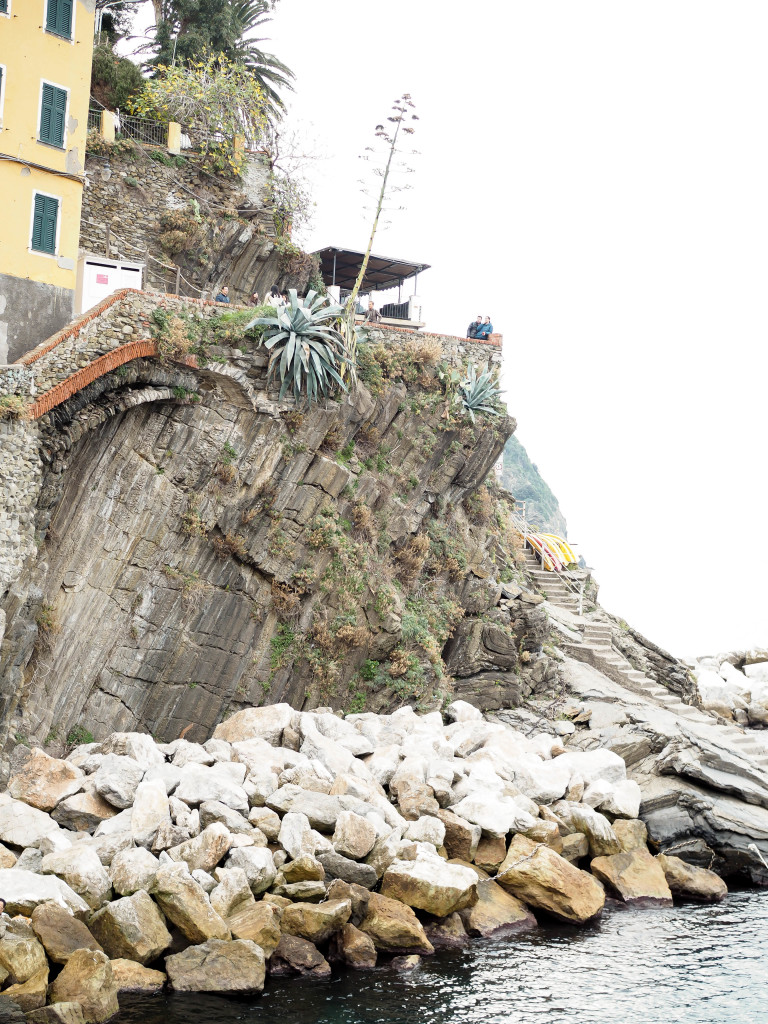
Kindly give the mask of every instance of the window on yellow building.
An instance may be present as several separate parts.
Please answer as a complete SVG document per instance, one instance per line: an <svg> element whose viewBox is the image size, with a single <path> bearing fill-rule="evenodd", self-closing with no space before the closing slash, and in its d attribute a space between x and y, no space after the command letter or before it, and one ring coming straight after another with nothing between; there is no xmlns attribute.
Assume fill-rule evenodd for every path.
<svg viewBox="0 0 768 1024"><path fill-rule="evenodd" d="M0 0L0 14L9 14L9 9L8 11L9 5L8 0Z"/></svg>
<svg viewBox="0 0 768 1024"><path fill-rule="evenodd" d="M73 0L47 0L46 31L62 36L69 39L72 33Z"/></svg>
<svg viewBox="0 0 768 1024"><path fill-rule="evenodd" d="M67 91L48 83L43 83L42 88L39 136L39 141L61 148L64 144L64 132L67 102Z"/></svg>
<svg viewBox="0 0 768 1024"><path fill-rule="evenodd" d="M31 245L32 250L51 255L55 255L56 251L58 219L60 200L56 197L41 193L35 193L33 215Z"/></svg>

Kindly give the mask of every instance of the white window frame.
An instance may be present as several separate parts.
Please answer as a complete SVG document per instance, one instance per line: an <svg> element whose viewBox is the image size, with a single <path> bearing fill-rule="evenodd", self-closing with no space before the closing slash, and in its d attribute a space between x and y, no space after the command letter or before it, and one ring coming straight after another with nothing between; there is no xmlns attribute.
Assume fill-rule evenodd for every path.
<svg viewBox="0 0 768 1024"><path fill-rule="evenodd" d="M7 69L6 65L0 63L0 132L3 128L4 104L6 87Z"/></svg>
<svg viewBox="0 0 768 1024"><path fill-rule="evenodd" d="M44 86L48 85L63 91L66 93L67 98L64 118L63 135L61 151L66 151L68 138L68 123L70 111L71 91L70 87L44 79L40 79L40 88L36 132L36 142L45 146L59 150L59 147L44 141L39 138L42 112L42 103Z"/></svg>
<svg viewBox="0 0 768 1024"><path fill-rule="evenodd" d="M56 260L60 259L60 235L62 219L63 201L63 197L59 195L35 189L32 194L30 217L28 252L33 255ZM51 254L43 252L32 247L34 228L35 200L37 195L58 200L58 209L56 227L55 252Z"/></svg>
<svg viewBox="0 0 768 1024"><path fill-rule="evenodd" d="M71 36L68 40L67 38L47 30L47 26L48 6L49 0L42 0L43 6L43 18L42 27L45 34L63 42L68 42L73 46L76 41L76 30L77 0L73 0L72 13Z"/></svg>
<svg viewBox="0 0 768 1024"><path fill-rule="evenodd" d="M10 18L12 9L12 0L7 0L7 8L8 8L6 12L0 12L0 17L5 17Z"/></svg>

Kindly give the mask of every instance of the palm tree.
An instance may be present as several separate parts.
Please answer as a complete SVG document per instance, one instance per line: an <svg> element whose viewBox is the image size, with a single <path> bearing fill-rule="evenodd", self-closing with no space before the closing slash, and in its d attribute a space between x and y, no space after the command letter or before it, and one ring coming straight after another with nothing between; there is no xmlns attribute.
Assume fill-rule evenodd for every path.
<svg viewBox="0 0 768 1024"><path fill-rule="evenodd" d="M264 91L268 106L272 115L279 119L285 110L285 104L278 92L279 88L293 90L291 82L295 77L293 72L275 56L262 50L259 45L265 41L264 37L246 38L247 34L261 29L271 19L267 16L270 9L269 0L231 0L233 23L239 37L232 54L234 59L242 59Z"/></svg>

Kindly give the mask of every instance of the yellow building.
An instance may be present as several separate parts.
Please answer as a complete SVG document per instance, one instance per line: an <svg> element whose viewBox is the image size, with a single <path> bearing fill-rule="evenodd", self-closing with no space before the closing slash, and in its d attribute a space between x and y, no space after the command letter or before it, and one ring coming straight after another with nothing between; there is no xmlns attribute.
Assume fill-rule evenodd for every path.
<svg viewBox="0 0 768 1024"><path fill-rule="evenodd" d="M95 0L0 0L0 253L0 364L12 361L66 324L73 316L92 58Z"/></svg>

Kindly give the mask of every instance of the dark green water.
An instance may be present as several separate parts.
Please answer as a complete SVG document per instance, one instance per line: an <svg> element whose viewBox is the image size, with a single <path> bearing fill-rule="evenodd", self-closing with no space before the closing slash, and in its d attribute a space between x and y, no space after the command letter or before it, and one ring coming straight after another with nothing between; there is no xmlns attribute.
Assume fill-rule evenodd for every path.
<svg viewBox="0 0 768 1024"><path fill-rule="evenodd" d="M733 893L719 907L685 905L663 910L608 909L599 925L586 929L548 927L528 936L500 942L475 942L464 950L427 957L416 971L400 975L384 965L373 972L341 972L327 982L284 979L268 980L264 994L255 1000L237 1001L217 997L172 995L151 999L121 1000L120 1024L434 1024L562 1024L768 1024L768 891Z"/></svg>

